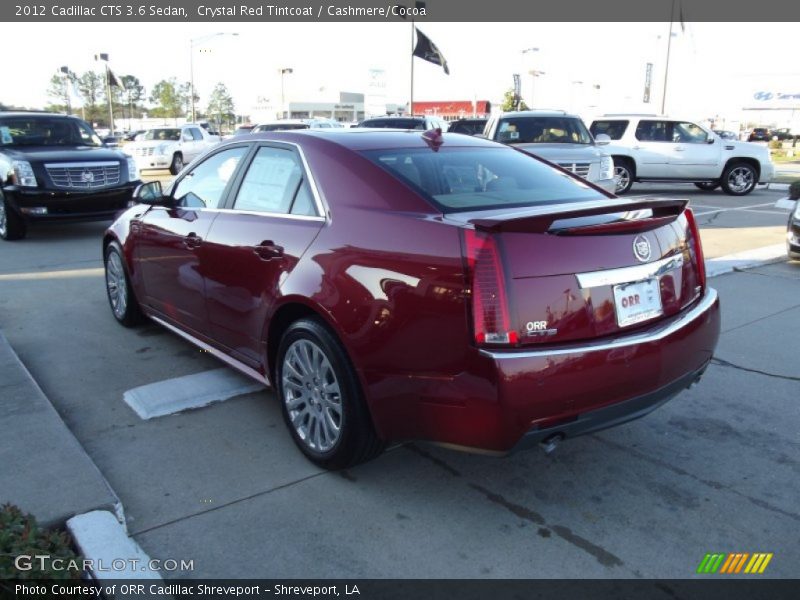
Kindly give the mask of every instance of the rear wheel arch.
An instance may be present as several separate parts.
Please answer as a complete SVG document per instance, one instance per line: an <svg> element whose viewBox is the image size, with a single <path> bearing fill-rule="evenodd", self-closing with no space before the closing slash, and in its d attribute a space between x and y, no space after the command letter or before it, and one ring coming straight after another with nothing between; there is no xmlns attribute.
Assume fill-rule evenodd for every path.
<svg viewBox="0 0 800 600"><path fill-rule="evenodd" d="M734 157L727 160L722 170L723 173L731 166L736 163L744 163L748 164L754 168L756 172L757 179L760 179L761 171L761 167L760 163L757 159L748 157Z"/></svg>

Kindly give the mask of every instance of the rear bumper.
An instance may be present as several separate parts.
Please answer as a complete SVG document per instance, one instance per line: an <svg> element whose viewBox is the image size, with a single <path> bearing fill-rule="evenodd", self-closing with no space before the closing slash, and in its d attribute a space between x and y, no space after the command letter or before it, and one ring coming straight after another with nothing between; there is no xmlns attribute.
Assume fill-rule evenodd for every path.
<svg viewBox="0 0 800 600"><path fill-rule="evenodd" d="M368 378L372 412L378 429L386 440L420 439L468 450L503 454L538 442L557 434L570 437L610 427L642 416L653 410L696 381L711 360L720 332L719 300L716 291L710 288L691 308L676 316L647 328L600 341L566 344L533 350L477 351L451 376L436 377L381 373Z"/></svg>
<svg viewBox="0 0 800 600"><path fill-rule="evenodd" d="M12 208L27 221L83 220L111 218L121 210L125 209L132 198L133 191L140 182L138 181L111 188L86 192L75 192L60 190L23 190L18 188L4 192Z"/></svg>

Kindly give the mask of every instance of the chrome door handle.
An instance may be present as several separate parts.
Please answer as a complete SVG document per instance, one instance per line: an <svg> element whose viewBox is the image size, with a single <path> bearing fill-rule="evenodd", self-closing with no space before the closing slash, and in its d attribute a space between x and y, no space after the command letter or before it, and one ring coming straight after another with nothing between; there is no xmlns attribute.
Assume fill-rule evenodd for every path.
<svg viewBox="0 0 800 600"><path fill-rule="evenodd" d="M183 238L183 243L186 248L193 249L199 247L202 243L202 239L196 233L192 232Z"/></svg>
<svg viewBox="0 0 800 600"><path fill-rule="evenodd" d="M276 244L272 241L264 241L253 249L255 254L256 254L263 260L270 260L276 258L282 258L284 254L284 248Z"/></svg>

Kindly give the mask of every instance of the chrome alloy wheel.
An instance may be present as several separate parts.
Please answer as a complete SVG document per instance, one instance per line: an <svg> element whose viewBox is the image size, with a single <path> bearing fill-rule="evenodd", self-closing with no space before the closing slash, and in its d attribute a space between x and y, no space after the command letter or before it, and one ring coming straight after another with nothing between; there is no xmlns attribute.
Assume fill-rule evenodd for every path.
<svg viewBox="0 0 800 600"><path fill-rule="evenodd" d="M118 319L124 319L127 308L127 286L124 269L119 254L115 251L110 251L106 261L106 281L108 294L113 312Z"/></svg>
<svg viewBox="0 0 800 600"><path fill-rule="evenodd" d="M5 203L0 197L0 235L5 235L7 224L7 219Z"/></svg>
<svg viewBox="0 0 800 600"><path fill-rule="evenodd" d="M282 368L282 391L289 418L298 436L307 447L315 452L324 453L333 448L340 439L343 421L343 408L340 387L330 361L321 348L308 339L300 339L291 344L285 353Z"/></svg>
<svg viewBox="0 0 800 600"><path fill-rule="evenodd" d="M749 191L755 184L755 175L751 167L746 166L738 166L730 171L727 179L729 188L735 193L740 194Z"/></svg>
<svg viewBox="0 0 800 600"><path fill-rule="evenodd" d="M628 168L624 166L620 165L615 165L614 169L615 191L618 192L626 190L629 185L630 181L630 172Z"/></svg>

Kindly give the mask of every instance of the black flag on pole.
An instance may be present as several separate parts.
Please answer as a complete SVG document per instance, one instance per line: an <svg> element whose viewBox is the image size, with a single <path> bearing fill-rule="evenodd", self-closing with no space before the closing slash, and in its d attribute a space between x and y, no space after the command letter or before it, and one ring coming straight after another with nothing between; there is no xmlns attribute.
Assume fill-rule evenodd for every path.
<svg viewBox="0 0 800 600"><path fill-rule="evenodd" d="M417 38L417 42L412 55L442 67L445 73L449 75L449 70L446 60L440 51L432 41L417 28L415 27Z"/></svg>
<svg viewBox="0 0 800 600"><path fill-rule="evenodd" d="M108 84L111 88L112 87L124 88L122 81L116 76L110 68L107 70Z"/></svg>

